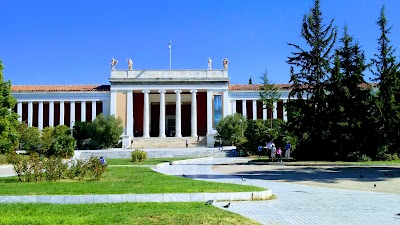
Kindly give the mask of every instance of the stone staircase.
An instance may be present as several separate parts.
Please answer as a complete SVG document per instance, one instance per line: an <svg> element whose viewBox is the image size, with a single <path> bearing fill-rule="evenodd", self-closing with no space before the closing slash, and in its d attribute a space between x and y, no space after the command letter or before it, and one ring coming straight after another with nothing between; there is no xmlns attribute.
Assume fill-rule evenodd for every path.
<svg viewBox="0 0 400 225"><path fill-rule="evenodd" d="M174 137L167 137L163 138L155 137L148 138L136 137L133 140L133 144L132 148L148 149L155 148L169 149L170 147L171 149L178 148L185 148L185 143L187 139L189 144L188 148L206 148L207 146L207 141L205 136L200 136L199 139L199 143L197 137L180 137L182 138Z"/></svg>

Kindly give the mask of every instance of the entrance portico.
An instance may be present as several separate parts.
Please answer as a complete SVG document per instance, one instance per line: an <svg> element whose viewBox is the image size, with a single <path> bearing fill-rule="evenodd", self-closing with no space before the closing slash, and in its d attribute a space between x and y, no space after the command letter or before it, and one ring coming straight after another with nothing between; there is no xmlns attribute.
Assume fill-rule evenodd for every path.
<svg viewBox="0 0 400 225"><path fill-rule="evenodd" d="M228 114L228 85L229 79L227 70L183 70L161 71L155 70L151 71L133 70L113 70L109 79L111 83L110 113L115 115L123 120L125 135L130 137L137 136L141 136L145 138L152 136L157 136L162 138L172 136L178 137L187 136L197 137L199 134L204 136L211 131L218 120ZM223 110L214 110L213 106L217 106ZM172 127L171 123L173 120L176 122ZM219 101L214 102L214 98Z"/></svg>

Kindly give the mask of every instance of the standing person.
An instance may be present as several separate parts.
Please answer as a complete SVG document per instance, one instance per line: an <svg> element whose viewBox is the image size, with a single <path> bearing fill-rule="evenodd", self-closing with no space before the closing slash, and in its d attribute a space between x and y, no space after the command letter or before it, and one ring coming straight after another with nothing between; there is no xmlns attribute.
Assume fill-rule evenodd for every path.
<svg viewBox="0 0 400 225"><path fill-rule="evenodd" d="M285 148L286 148L285 154L285 158L287 159L291 159L290 158L291 145L289 141L288 141Z"/></svg>
<svg viewBox="0 0 400 225"><path fill-rule="evenodd" d="M223 139L219 138L219 150L223 150L222 140Z"/></svg>
<svg viewBox="0 0 400 225"><path fill-rule="evenodd" d="M278 156L278 162L283 162L282 159L282 151L280 147L278 147L276 152Z"/></svg>
<svg viewBox="0 0 400 225"><path fill-rule="evenodd" d="M186 140L186 148L188 148L188 140Z"/></svg>
<svg viewBox="0 0 400 225"><path fill-rule="evenodd" d="M274 143L272 143L271 146L271 160L273 161L275 158L276 152L276 148Z"/></svg>
<svg viewBox="0 0 400 225"><path fill-rule="evenodd" d="M270 159L271 157L272 152L271 149L272 151L273 138L269 143L268 141L266 148L267 146L267 155Z"/></svg>

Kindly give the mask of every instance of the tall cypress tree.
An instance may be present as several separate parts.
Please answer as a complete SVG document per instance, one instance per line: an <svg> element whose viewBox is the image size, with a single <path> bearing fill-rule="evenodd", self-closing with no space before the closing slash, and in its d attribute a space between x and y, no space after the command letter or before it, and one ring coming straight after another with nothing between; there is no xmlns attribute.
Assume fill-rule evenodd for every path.
<svg viewBox="0 0 400 225"><path fill-rule="evenodd" d="M400 92L399 65L394 54L395 50L391 44L388 36L391 32L391 27L388 27L388 21L385 15L385 7L383 6L380 12L380 16L377 22L376 22L380 29L381 34L378 40L379 47L378 48L379 53L374 55L376 57L372 59L372 63L375 67L375 70L371 70L376 77L375 81L379 82L378 85L378 89L376 105L377 113L376 117L380 125L378 128L381 137L383 137L382 144L389 148L382 148L392 152L398 151L400 143Z"/></svg>
<svg viewBox="0 0 400 225"><path fill-rule="evenodd" d="M269 82L268 73L266 69L261 78L262 80L262 85L259 92L260 98L262 99L263 103L263 108L266 109L272 109L273 107L274 102L276 102L279 100L280 96L280 94L277 88L274 83ZM271 115L271 130L272 128L272 113Z"/></svg>
<svg viewBox="0 0 400 225"><path fill-rule="evenodd" d="M18 115L12 111L16 103L15 97L11 96L11 81L3 81L4 77L2 72L4 67L0 59L0 153L5 153L15 149L18 144L19 134L17 131L18 123L19 125L18 119Z"/></svg>
<svg viewBox="0 0 400 225"><path fill-rule="evenodd" d="M316 156L324 157L331 153L325 151L327 134L325 122L326 120L326 112L327 108L326 99L326 82L331 72L330 62L332 58L331 52L336 40L337 30L333 25L333 19L327 26L323 24L322 13L320 9L320 0L314 0L314 6L310 12L303 17L301 35L307 43L307 48L303 48L296 44L290 43L288 45L294 47L297 52L293 52L291 57L288 57L287 63L291 66L291 77L292 89L289 95L288 109L289 113L297 116L297 118L288 122L289 130L299 137L299 146L298 150L308 150L302 151L301 156L307 157Z"/></svg>
<svg viewBox="0 0 400 225"><path fill-rule="evenodd" d="M335 151L335 155L343 159L351 152L369 153L368 148L373 146L367 143L373 133L368 128L370 125L370 113L371 89L364 79L364 72L367 67L364 54L357 42L354 42L354 38L348 34L348 29L345 25L343 37L340 39L341 45L336 51L334 65L327 89L328 90L329 120L331 121L329 129L331 136L331 148Z"/></svg>

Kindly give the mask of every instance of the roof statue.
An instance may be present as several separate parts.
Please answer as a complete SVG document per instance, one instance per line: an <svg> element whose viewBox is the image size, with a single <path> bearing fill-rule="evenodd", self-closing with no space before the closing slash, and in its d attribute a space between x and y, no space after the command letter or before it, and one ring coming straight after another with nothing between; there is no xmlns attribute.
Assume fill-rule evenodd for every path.
<svg viewBox="0 0 400 225"><path fill-rule="evenodd" d="M211 58L208 58L208 70L211 70L212 68L212 62Z"/></svg>
<svg viewBox="0 0 400 225"><path fill-rule="evenodd" d="M113 58L112 57L111 65L111 69L114 70L115 70L115 68L118 62L118 60L117 60Z"/></svg>
<svg viewBox="0 0 400 225"><path fill-rule="evenodd" d="M132 70L133 62L131 59L131 58L125 60L128 62L128 70Z"/></svg>
<svg viewBox="0 0 400 225"><path fill-rule="evenodd" d="M228 64L229 62L227 58L224 58L223 61L223 66L224 70L228 70Z"/></svg>

